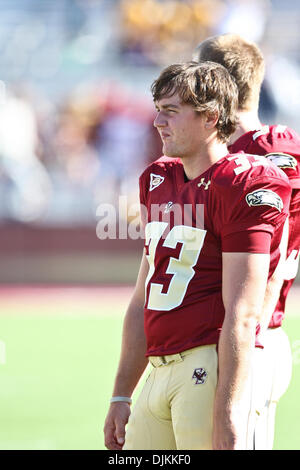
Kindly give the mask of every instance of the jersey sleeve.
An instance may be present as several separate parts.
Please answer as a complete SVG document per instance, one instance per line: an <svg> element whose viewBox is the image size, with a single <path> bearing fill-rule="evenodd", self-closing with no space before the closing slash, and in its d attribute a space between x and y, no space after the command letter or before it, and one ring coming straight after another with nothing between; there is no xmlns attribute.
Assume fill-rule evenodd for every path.
<svg viewBox="0 0 300 470"><path fill-rule="evenodd" d="M231 152L243 151L246 153L264 156L282 170L283 170L288 177L293 188L300 188L300 137L296 131L284 125L274 125L272 126L264 126L258 131L248 133L243 136L234 143L231 148Z"/></svg>
<svg viewBox="0 0 300 470"><path fill-rule="evenodd" d="M220 233L223 252L270 253L270 247L272 239L276 230L283 226L284 221L287 217L291 193L291 188L287 179L278 177L280 178L254 178L232 186L224 191L220 211L222 215L220 222Z"/></svg>

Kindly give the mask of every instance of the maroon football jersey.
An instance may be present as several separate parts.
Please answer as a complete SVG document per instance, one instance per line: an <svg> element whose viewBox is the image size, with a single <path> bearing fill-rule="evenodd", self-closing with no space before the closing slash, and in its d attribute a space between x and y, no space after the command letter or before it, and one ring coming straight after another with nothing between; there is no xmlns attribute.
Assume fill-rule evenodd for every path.
<svg viewBox="0 0 300 470"><path fill-rule="evenodd" d="M232 153L243 151L250 154L264 155L285 172L289 179L293 189L291 197L289 220L288 263L284 283L280 293L280 297L269 325L269 327L276 327L281 326L285 311L286 299L289 291L296 277L299 261L300 237L300 196L299 192L300 184L300 137L294 130L282 125L275 125L271 126L263 126L261 130L248 132L243 135L232 144L229 148Z"/></svg>
<svg viewBox="0 0 300 470"><path fill-rule="evenodd" d="M279 258L279 245L284 221L287 217L291 190L288 178L272 163L260 156L239 154L225 156L199 176L191 181L186 180L181 160L163 157L151 164L140 177L140 198L142 207L147 207L143 214L146 253L149 263L149 271L146 282L145 315L145 330L147 341L147 355L163 355L177 353L203 344L217 344L225 313L222 298L222 252L271 253L270 276L274 270Z"/></svg>

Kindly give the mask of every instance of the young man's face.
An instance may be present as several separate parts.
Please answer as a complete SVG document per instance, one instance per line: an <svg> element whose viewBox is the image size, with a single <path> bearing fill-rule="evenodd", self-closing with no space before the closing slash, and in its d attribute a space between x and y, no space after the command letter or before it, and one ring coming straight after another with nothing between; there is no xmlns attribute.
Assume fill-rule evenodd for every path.
<svg viewBox="0 0 300 470"><path fill-rule="evenodd" d="M157 115L154 121L154 125L157 129L161 137L163 144L163 154L170 157L176 157L185 158L191 156L195 156L203 145L204 141L207 136L204 125L205 121L205 116L195 112L194 108L191 105L182 103L177 93L170 97L165 97L156 102Z"/></svg>

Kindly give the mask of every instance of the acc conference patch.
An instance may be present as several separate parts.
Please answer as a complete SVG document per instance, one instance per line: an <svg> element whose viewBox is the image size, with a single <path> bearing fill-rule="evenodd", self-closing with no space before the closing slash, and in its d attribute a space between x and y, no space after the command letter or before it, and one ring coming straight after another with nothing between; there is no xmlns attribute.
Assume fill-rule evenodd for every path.
<svg viewBox="0 0 300 470"><path fill-rule="evenodd" d="M270 190L263 189L259 189L247 194L245 198L248 205L251 206L256 206L267 205L273 207L274 207L280 212L282 211L283 207L283 202L281 198L274 192Z"/></svg>
<svg viewBox="0 0 300 470"><path fill-rule="evenodd" d="M278 167L282 169L291 169L296 170L297 165L297 161L295 157L291 156L291 155L279 152L275 152L273 153L269 153L264 156Z"/></svg>

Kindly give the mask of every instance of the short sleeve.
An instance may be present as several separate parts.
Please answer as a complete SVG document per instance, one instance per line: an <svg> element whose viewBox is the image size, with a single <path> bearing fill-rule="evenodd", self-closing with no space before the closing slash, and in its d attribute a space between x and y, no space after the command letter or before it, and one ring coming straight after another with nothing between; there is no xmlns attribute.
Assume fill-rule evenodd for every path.
<svg viewBox="0 0 300 470"><path fill-rule="evenodd" d="M223 252L270 253L270 247L272 239L276 230L282 226L288 214L289 205L291 193L291 188L287 180L282 178L263 178L265 179L250 180L246 183L241 183L232 187L226 191L226 196L222 199L223 209L223 218L220 233Z"/></svg>
<svg viewBox="0 0 300 470"><path fill-rule="evenodd" d="M296 131L286 126L280 125L275 125L273 126L265 126L260 130L254 132L252 131L243 135L230 147L230 151L233 153L241 151L252 154L265 156L268 160L274 163L279 168L283 170L288 177L293 188L300 188L300 137Z"/></svg>
<svg viewBox="0 0 300 470"><path fill-rule="evenodd" d="M272 236L273 235L267 227L266 230L245 230L240 232L232 233L222 238L222 252L236 252L259 253L269 253L271 244Z"/></svg>
<svg viewBox="0 0 300 470"><path fill-rule="evenodd" d="M270 127L268 133L260 135L253 141L254 149L250 152L255 154L264 155L278 167L284 171L288 177L293 188L300 188L300 137L296 131L284 125L275 125Z"/></svg>

